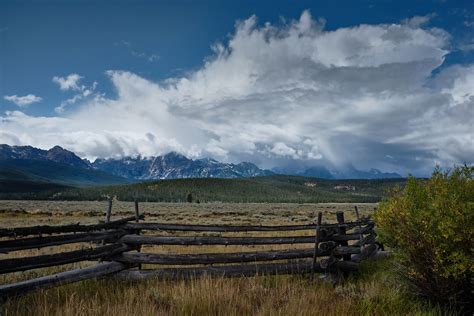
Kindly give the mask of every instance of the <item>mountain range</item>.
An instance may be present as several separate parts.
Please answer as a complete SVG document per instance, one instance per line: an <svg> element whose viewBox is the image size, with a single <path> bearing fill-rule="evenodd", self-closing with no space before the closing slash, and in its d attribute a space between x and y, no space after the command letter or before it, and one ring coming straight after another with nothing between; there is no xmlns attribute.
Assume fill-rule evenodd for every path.
<svg viewBox="0 0 474 316"><path fill-rule="evenodd" d="M30 146L10 146L3 143L0 147L0 160L36 160L49 161L66 164L73 167L84 168L88 168L90 164L87 160L83 160L73 153L73 152L66 150L59 146L55 146L48 150L44 150L40 149Z"/></svg>
<svg viewBox="0 0 474 316"><path fill-rule="evenodd" d="M333 169L329 170L328 168L322 166L318 166L298 169L292 168L273 168L272 171L277 174L291 175L295 175L305 177L310 177L326 179L391 179L402 178L398 173L390 172L383 172L377 169L373 168L367 171L363 171L357 169L351 165L338 169Z"/></svg>
<svg viewBox="0 0 474 316"><path fill-rule="evenodd" d="M8 191L14 188L21 189L29 187L33 187L42 188L49 187L51 183L70 186L80 186L103 185L129 183L129 180L92 168L87 160L83 160L73 153L56 146L48 150L43 150L28 146L16 146L0 145L0 191Z"/></svg>
<svg viewBox="0 0 474 316"><path fill-rule="evenodd" d="M126 157L119 159L97 159L91 162L86 159L82 159L74 153L59 146L55 146L47 151L29 146L10 146L5 144L0 146L0 179L10 178L15 174L14 178L29 179L73 185L95 185L116 184L146 180L192 178L241 178L267 176L278 174L283 174L330 179L341 179L345 178L364 179L401 178L397 173L384 173L376 169L361 171L351 167L341 170L329 170L324 167L315 167L298 170L279 168L271 170L261 169L249 162L242 162L237 164L220 162L210 158L192 160L176 152L154 157Z"/></svg>
<svg viewBox="0 0 474 316"><path fill-rule="evenodd" d="M127 157L120 159L96 159L91 165L93 168L129 179L134 180L172 179L187 178L239 178L265 176L273 175L273 172L266 170L262 170L252 163L244 162L237 164L219 162L213 159L207 158L195 160L190 159L176 152L172 152L162 156L152 157L143 157L139 156L135 158Z"/></svg>

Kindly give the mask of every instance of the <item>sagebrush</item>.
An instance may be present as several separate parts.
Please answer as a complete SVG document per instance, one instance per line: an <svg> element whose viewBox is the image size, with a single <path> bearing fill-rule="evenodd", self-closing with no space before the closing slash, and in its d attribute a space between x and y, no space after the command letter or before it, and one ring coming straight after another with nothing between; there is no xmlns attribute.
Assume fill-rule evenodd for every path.
<svg viewBox="0 0 474 316"><path fill-rule="evenodd" d="M473 252L474 228L474 183L472 177L474 168L466 166L457 167L450 171L443 171L437 167L429 180L409 178L404 189L394 189L390 198L381 203L379 209L375 215L380 235L384 243L393 249L401 268L401 272L413 286L417 293L435 302L456 306L466 312L472 311L473 293L474 259Z"/></svg>

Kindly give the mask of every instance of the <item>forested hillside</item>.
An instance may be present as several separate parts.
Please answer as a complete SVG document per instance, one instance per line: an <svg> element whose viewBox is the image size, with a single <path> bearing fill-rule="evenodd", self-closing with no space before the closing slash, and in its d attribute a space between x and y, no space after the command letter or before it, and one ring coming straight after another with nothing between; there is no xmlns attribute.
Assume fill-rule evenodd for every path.
<svg viewBox="0 0 474 316"><path fill-rule="evenodd" d="M67 189L53 194L37 195L37 198L67 200L98 200L110 197L115 197L120 200L129 201L136 199L143 201L184 202L189 201L196 202L295 202L299 203L320 202L375 202L380 201L385 191L397 185L403 185L405 180L397 179L365 180L329 180L291 176L273 176L269 177L263 177L239 179L187 179L165 180L123 185Z"/></svg>

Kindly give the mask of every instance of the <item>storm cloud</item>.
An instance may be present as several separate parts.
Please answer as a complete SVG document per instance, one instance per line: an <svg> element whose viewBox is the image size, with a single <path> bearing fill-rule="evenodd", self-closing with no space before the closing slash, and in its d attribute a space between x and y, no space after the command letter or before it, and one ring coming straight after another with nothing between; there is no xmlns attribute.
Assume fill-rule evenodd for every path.
<svg viewBox="0 0 474 316"><path fill-rule="evenodd" d="M55 117L33 117L18 111L6 112L0 119L0 143L29 144L45 148L59 144L85 157L119 157L129 155L157 155L175 150L193 158L208 156L225 161L251 161L267 168L290 163L336 167L351 165L364 169L375 167L387 171L425 175L431 171L434 165L449 166L458 163L473 163L474 65L442 66L446 56L450 51L450 35L441 29L428 27L422 23L363 25L327 31L321 21L315 19L305 10L299 19L283 25L259 24L255 15L237 23L235 31L227 42L212 45L214 54L206 59L201 68L182 77L170 78L161 82L154 82L127 71L111 70L106 73L118 92L115 98L107 98L97 92L72 109Z"/></svg>

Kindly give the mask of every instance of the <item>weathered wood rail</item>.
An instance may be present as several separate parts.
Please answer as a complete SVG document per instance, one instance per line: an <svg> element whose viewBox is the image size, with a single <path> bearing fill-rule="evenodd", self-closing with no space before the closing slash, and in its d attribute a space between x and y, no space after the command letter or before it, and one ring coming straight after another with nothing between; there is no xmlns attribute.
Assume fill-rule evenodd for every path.
<svg viewBox="0 0 474 316"><path fill-rule="evenodd" d="M0 229L0 237L12 237L33 235L52 234L56 233L79 232L85 232L98 231L104 229L116 228L120 227L124 224L137 219L136 216L132 216L112 221L98 224L88 225L74 224L53 226L45 225L41 226L23 227L19 227L3 229ZM138 219L144 219L144 215L140 215Z"/></svg>
<svg viewBox="0 0 474 316"><path fill-rule="evenodd" d="M83 242L101 241L110 242L114 242L122 236L128 233L124 230L110 230L112 231L98 232L77 233L53 236L25 238L0 241L0 252L5 253L14 251L38 248L67 244Z"/></svg>
<svg viewBox="0 0 474 316"><path fill-rule="evenodd" d="M203 275L225 277L253 276L264 274L274 275L285 274L298 274L342 271L346 273L357 271L361 261L377 252L374 222L368 218L360 218L356 209L357 221L345 222L343 212L337 212L337 223L322 223L322 213L318 213L318 222L301 225L259 226L255 225L200 225L138 222L145 217L139 214L138 202L135 202L135 216L110 221L112 206L110 201L104 223L89 225L75 224L52 226L42 226L7 228L0 228L0 254L14 253L18 251L71 244L79 244L82 249L35 256L23 257L14 256L0 260L0 274L18 272L84 261L100 261L96 265L6 285L0 285L0 298L4 299L41 288L45 288L82 280L113 275L130 280L138 280L149 277L165 279L191 278ZM199 253L163 253L141 252L142 245L152 245L158 247L165 245L186 246L221 245L292 245L308 243L312 247L244 252ZM297 236L234 236L239 233L258 232L291 232L308 231ZM201 234L208 232L220 233L220 236L188 236L192 233ZM142 264L164 266L156 269L141 269ZM180 232L185 232L187 236L174 236ZM221 236L226 233L232 233L232 236ZM270 261L274 263L260 263Z"/></svg>

